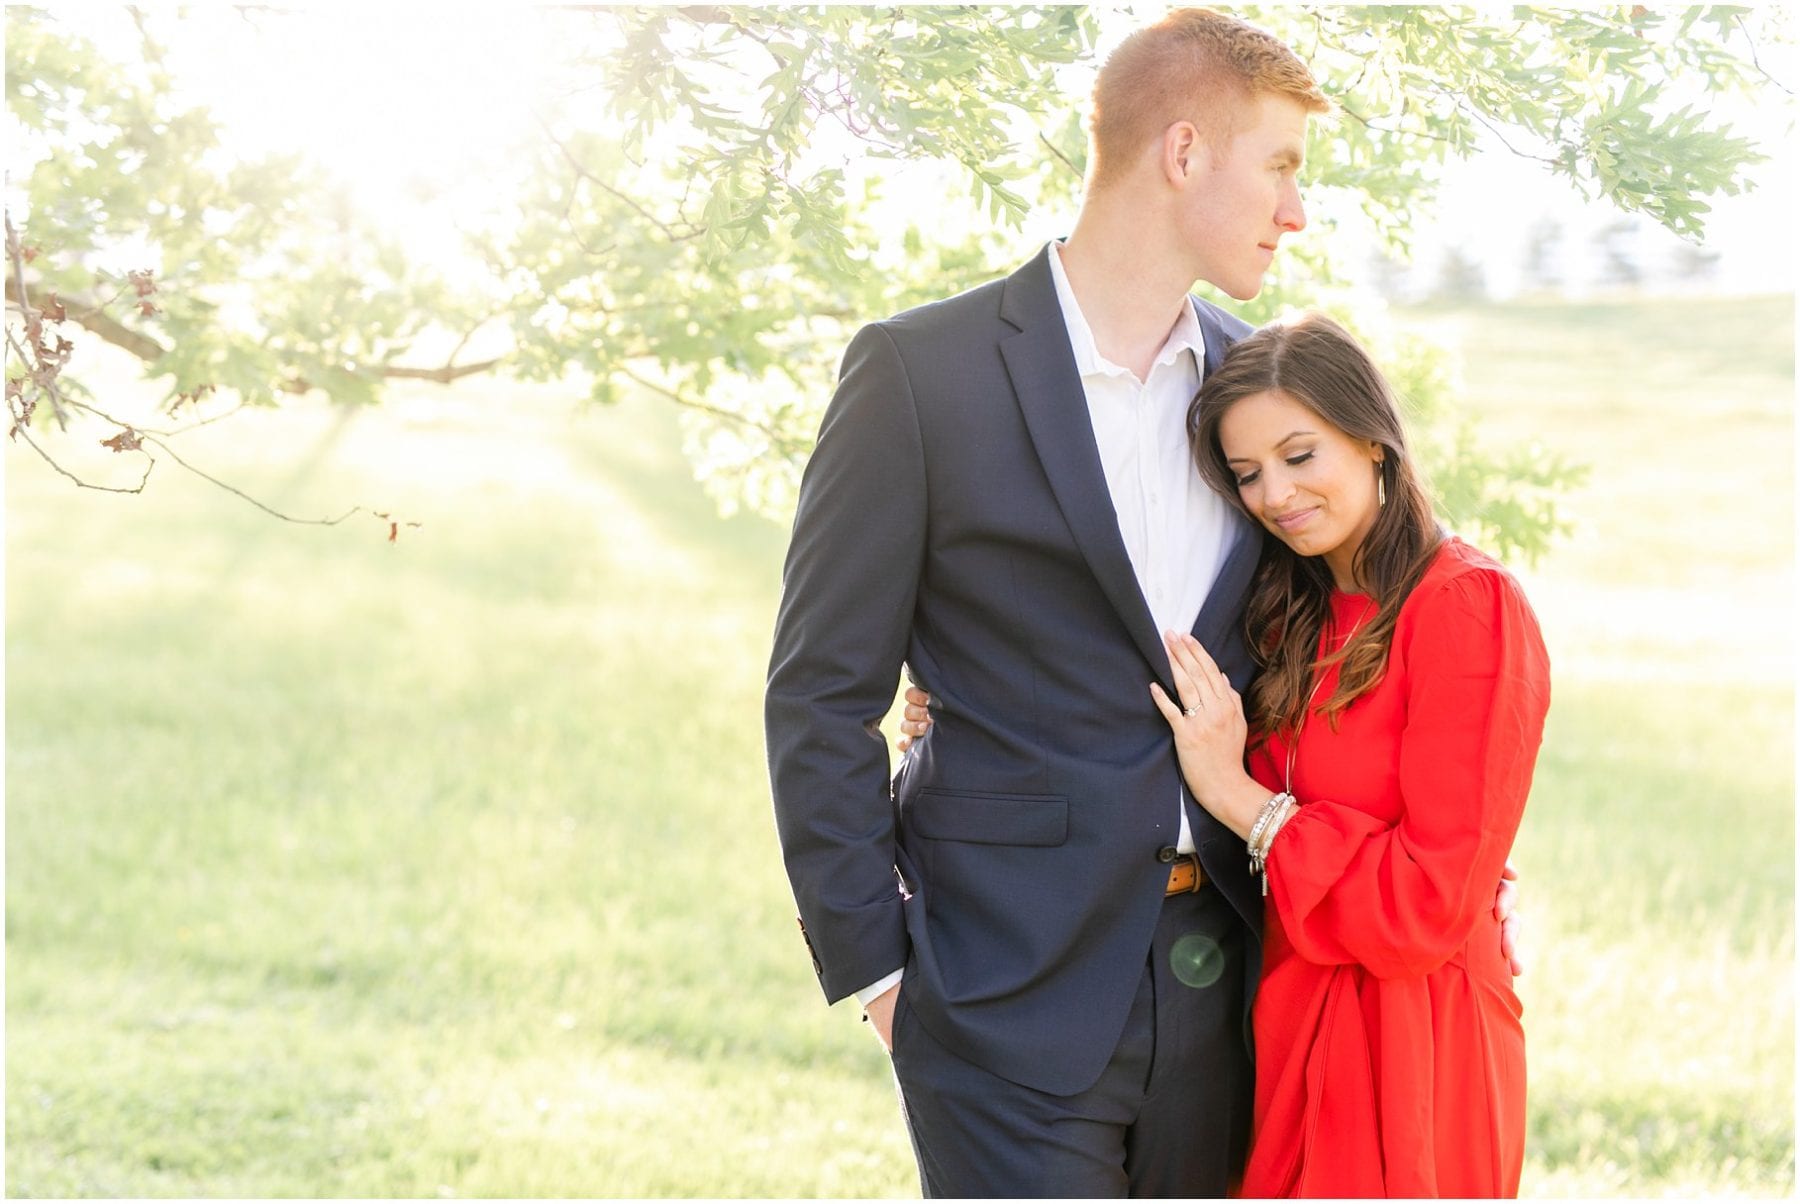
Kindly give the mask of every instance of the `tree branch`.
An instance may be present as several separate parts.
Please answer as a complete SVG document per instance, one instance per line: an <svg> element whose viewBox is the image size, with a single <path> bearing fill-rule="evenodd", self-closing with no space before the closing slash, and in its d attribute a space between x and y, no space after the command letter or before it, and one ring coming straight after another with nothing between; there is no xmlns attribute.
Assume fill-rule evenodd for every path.
<svg viewBox="0 0 1800 1204"><path fill-rule="evenodd" d="M77 321L87 314L102 312L108 307L124 296L125 292L133 286L129 284L124 284L110 297L95 302L84 310L77 312L75 316Z"/></svg>
<svg viewBox="0 0 1800 1204"><path fill-rule="evenodd" d="M588 243L577 228L573 216L573 208L579 189L578 184L571 183L562 216L564 226L577 245L586 253L595 258L599 258L609 253L617 247L616 241L608 244L604 247L596 247Z"/></svg>
<svg viewBox="0 0 1800 1204"><path fill-rule="evenodd" d="M464 377L490 371L503 362L499 357L487 360L458 366L449 364L436 368L416 368L401 366L382 366L377 373L384 379L410 379L425 380L443 384L448 384Z"/></svg>
<svg viewBox="0 0 1800 1204"><path fill-rule="evenodd" d="M129 327L104 311L103 304L84 294L72 294L62 300L71 305L69 319L112 345L120 347L146 363L154 363L167 354L167 349L153 338ZM448 384L464 377L493 370L503 362L500 357L458 366L450 362L440 367L426 368L384 364L372 370L382 379L416 379ZM285 392L303 393L314 387L305 377L295 377L280 383ZM20 295L13 279L7 279L7 300L23 309L28 308L28 301ZM456 351L469 341L466 335Z"/></svg>
<svg viewBox="0 0 1800 1204"><path fill-rule="evenodd" d="M766 436L777 451L786 455L805 450L800 443L771 426L746 415L678 394L662 384L640 375L625 367L614 367L614 371L684 408L708 414L756 431Z"/></svg>
<svg viewBox="0 0 1800 1204"><path fill-rule="evenodd" d="M1458 110L1479 122L1490 131L1506 150L1521 158L1555 167L1560 166L1559 160L1519 150L1512 145L1492 122L1478 110L1468 105L1461 96L1438 89L1438 94L1450 99ZM1371 130L1380 133L1422 138L1447 143L1456 141L1447 136L1423 129L1405 130L1379 125L1339 100L1339 109Z"/></svg>
<svg viewBox="0 0 1800 1204"><path fill-rule="evenodd" d="M1780 81L1761 65L1757 52L1755 41L1744 24L1741 15L1734 14L1733 19L1748 46L1753 66L1766 80L1788 95L1793 97L1796 93Z"/></svg>
<svg viewBox="0 0 1800 1204"><path fill-rule="evenodd" d="M57 472L80 487L108 492L137 494L142 492L157 460L141 447L145 443L153 444L186 470L278 519L299 525L336 526L363 509L360 505L335 518L323 519L297 518L274 509L239 489L214 477L183 459L158 434L126 423L85 402L69 401L71 406L89 413L119 428L131 441L127 448L145 456L147 462L143 476L134 487L115 487L92 484L71 472L47 453L31 436L27 425L22 422L15 423L13 434L23 436L27 444ZM201 421L185 429L207 424ZM216 421L226 414L205 421Z"/></svg>
<svg viewBox="0 0 1800 1204"><path fill-rule="evenodd" d="M587 180L627 206L661 231L671 243L686 241L700 236L704 229L694 229L684 234L678 234L669 226L647 210L628 195L592 173L552 131L543 118L534 111L533 116L543 134L563 155L580 177Z"/></svg>
<svg viewBox="0 0 1800 1204"><path fill-rule="evenodd" d="M154 363L168 352L155 338L124 325L105 311L105 302L98 302L86 294L75 294L62 299L71 304L69 319L107 342L124 349L145 363ZM7 282L7 300L23 308L28 304L10 278Z"/></svg>
<svg viewBox="0 0 1800 1204"><path fill-rule="evenodd" d="M146 17L141 7L137 5L127 5L126 9L133 21L139 33L144 57L146 61L157 67L163 67L165 58L163 48L153 37L148 27Z"/></svg>
<svg viewBox="0 0 1800 1204"><path fill-rule="evenodd" d="M7 210L4 225L8 255L13 265L13 277L8 283L17 282L18 306L33 344L33 351L38 352L42 346L42 317L30 304L24 280L25 275L23 246ZM9 323L6 332L7 341L32 379L50 399L53 412L60 427L67 429L67 417L60 391L55 384L55 377L60 371L60 365L53 370L44 364L41 354L29 354L20 346Z"/></svg>
<svg viewBox="0 0 1800 1204"><path fill-rule="evenodd" d="M107 492L138 494L142 492L155 463L155 459L144 453L148 462L143 476L135 487L113 487L93 484L82 479L61 465L33 440L25 423L17 422L13 429L14 435L22 435L29 446L53 469L79 487Z"/></svg>
<svg viewBox="0 0 1800 1204"><path fill-rule="evenodd" d="M241 400L238 404L229 409L211 417L197 420L184 426L169 430L141 428L146 433L170 437L179 435L226 419L247 407Z"/></svg>
<svg viewBox="0 0 1800 1204"><path fill-rule="evenodd" d="M208 474L182 459L168 444L161 439L139 432L145 441L154 444L184 468L212 484L238 497L268 514L284 521L299 525L335 526L362 510L361 506L353 507L338 517L326 519L313 519L297 518L278 511L261 502L240 490Z"/></svg>
<svg viewBox="0 0 1800 1204"><path fill-rule="evenodd" d="M875 136L872 125L859 126L853 119L855 112L853 105L841 96L838 104L828 104L821 95L802 85L799 94L809 100L819 112L831 116L849 133L860 141L899 154L904 154L908 148L903 144L894 142Z"/></svg>
<svg viewBox="0 0 1800 1204"><path fill-rule="evenodd" d="M464 349L476 333L498 314L492 311L468 329L446 358L446 367L454 363L455 359Z"/></svg>
<svg viewBox="0 0 1800 1204"><path fill-rule="evenodd" d="M1510 143L1495 123L1462 96L1440 90L1440 94L1450 98L1459 109L1472 117L1487 129L1509 152L1521 158L1555 167L1561 166L1560 160L1519 150Z"/></svg>
<svg viewBox="0 0 1800 1204"><path fill-rule="evenodd" d="M5 329L5 340L30 380L50 401L50 412L56 416L56 425L68 431L68 410L63 408L63 391L56 386L56 380L63 369L60 364L44 364L43 359L43 318L40 311L31 309L31 299L24 296L22 282L18 310L25 321L25 335L31 338L31 352L21 346L10 321ZM25 257L13 225L13 218L8 215L5 224L5 240L13 255L14 272L18 272L21 282L25 271ZM14 411L14 428L23 425L23 419ZM57 335L59 347L64 338ZM28 406L25 415L28 419L31 411ZM6 404L11 410L11 397Z"/></svg>
<svg viewBox="0 0 1800 1204"><path fill-rule="evenodd" d="M1039 139L1051 152L1056 158L1071 170L1079 179L1082 175L1081 170L1040 130L1038 134Z"/></svg>
<svg viewBox="0 0 1800 1204"><path fill-rule="evenodd" d="M1449 137L1426 130L1403 130L1377 124L1340 100L1336 107L1371 130L1379 133L1418 137L1447 143L1453 141Z"/></svg>

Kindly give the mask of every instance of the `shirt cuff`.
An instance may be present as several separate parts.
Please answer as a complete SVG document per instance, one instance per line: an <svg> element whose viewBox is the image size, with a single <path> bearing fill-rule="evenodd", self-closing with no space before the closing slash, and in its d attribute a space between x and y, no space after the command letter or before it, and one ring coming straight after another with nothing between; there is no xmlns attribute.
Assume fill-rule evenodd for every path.
<svg viewBox="0 0 1800 1204"><path fill-rule="evenodd" d="M904 971L903 967L894 971L872 984L855 992L858 1003L866 1010L869 1003L897 984L901 982Z"/></svg>

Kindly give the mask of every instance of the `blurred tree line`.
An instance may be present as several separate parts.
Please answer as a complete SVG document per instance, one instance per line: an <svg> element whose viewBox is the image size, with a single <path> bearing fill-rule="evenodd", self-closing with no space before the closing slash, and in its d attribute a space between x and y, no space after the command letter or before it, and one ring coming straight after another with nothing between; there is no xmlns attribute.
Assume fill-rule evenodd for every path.
<svg viewBox="0 0 1800 1204"><path fill-rule="evenodd" d="M182 96L158 40L180 35L180 13L134 11L142 37L135 59L109 58L43 8L7 7L8 108L44 154L8 191L8 396L14 436L55 465L59 440L104 433L106 446L154 460L171 436L117 420L84 386L61 327L70 321L135 355L183 422L317 388L344 405L376 402L392 379L453 380L493 371L524 380L576 379L597 403L637 389L683 408L695 471L722 504L785 515L848 336L857 324L977 283L1015 267L1019 225L1034 211L1074 216L1085 160L1085 96L1067 87L1068 67L1091 62L1102 17L1075 7L688 7L580 8L539 14L558 23L559 68L588 82L540 111L529 181L500 221L468 232L467 251L485 267L473 284L411 257L392 234L340 202L326 173L295 154L246 159L221 152L219 120ZM1308 192L1353 196L1394 257L1406 257L1410 219L1433 202L1439 165L1491 137L1587 194L1697 239L1713 197L1738 191L1760 154L1710 113L1706 97L1779 89L1762 60L1792 35L1778 9L1317 7L1235 7L1308 59L1338 114L1313 123ZM1580 475L1575 465L1480 446L1454 408L1449 368L1434 348L1377 330L1349 304L1348 273L1327 237L1301 238L1275 286L1238 312L1255 322L1296 304L1330 308L1370 340L1413 407L1428 470L1457 526L1503 552L1538 553L1558 529L1556 494ZM885 169L937 163L964 193L897 208ZM142 266L122 275L100 265L120 245L142 248ZM504 352L472 360L464 349L500 330ZM426 363L421 348L455 346Z"/></svg>

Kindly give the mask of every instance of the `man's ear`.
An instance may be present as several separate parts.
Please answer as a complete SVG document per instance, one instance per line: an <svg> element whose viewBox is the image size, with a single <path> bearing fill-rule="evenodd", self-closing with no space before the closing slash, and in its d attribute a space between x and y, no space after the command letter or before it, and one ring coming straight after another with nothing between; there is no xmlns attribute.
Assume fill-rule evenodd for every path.
<svg viewBox="0 0 1800 1204"><path fill-rule="evenodd" d="M1191 121L1182 120L1172 123L1164 132L1161 143L1161 166L1165 176L1172 185L1181 186L1201 170L1207 150L1197 128Z"/></svg>

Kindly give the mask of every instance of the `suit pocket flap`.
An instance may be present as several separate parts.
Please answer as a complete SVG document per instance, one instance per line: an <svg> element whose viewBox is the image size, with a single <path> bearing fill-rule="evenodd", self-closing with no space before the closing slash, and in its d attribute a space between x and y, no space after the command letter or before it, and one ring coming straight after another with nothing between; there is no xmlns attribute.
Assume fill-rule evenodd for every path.
<svg viewBox="0 0 1800 1204"><path fill-rule="evenodd" d="M921 790L907 810L911 829L920 836L935 839L986 844L1026 846L1057 846L1066 842L1068 831L1068 800L1061 796L978 793L926 788Z"/></svg>

